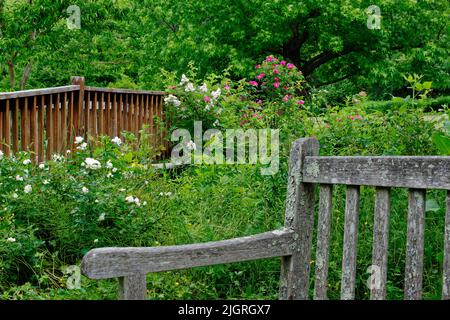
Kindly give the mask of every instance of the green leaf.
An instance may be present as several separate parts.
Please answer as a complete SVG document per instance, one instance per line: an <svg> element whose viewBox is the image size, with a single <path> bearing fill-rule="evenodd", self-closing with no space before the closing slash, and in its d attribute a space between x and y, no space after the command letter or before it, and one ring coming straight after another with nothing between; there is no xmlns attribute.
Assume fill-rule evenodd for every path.
<svg viewBox="0 0 450 320"><path fill-rule="evenodd" d="M423 89L427 90L431 89L432 83L433 82L424 82L423 85Z"/></svg>
<svg viewBox="0 0 450 320"><path fill-rule="evenodd" d="M439 132L435 132L433 135L432 140L435 145L439 150L442 154L446 155L450 155L450 138L446 136Z"/></svg>
<svg viewBox="0 0 450 320"><path fill-rule="evenodd" d="M131 163L133 158L133 154L134 153L131 152L127 153L124 157L124 161L128 162L126 163Z"/></svg>

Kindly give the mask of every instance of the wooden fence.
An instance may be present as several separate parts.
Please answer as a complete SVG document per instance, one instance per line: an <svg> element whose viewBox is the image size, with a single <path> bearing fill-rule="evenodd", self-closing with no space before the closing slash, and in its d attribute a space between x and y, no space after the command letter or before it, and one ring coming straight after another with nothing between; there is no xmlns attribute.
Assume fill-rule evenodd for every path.
<svg viewBox="0 0 450 320"><path fill-rule="evenodd" d="M46 160L56 153L62 154L68 149L73 149L75 136L94 137L104 135L112 137L121 136L124 130L138 135L143 125L148 125L153 145L156 149L160 148L162 157L168 154L169 145L165 137L168 128L160 125L164 123L163 100L164 92L102 88L85 86L84 77L73 77L69 86L4 93L0 93L0 149L7 155L20 151L28 151L32 153L34 162Z"/></svg>

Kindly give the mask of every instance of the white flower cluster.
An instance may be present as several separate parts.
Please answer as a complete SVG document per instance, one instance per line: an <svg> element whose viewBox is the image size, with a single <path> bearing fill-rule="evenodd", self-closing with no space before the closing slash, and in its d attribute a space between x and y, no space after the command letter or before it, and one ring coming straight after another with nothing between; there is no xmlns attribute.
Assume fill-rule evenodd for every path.
<svg viewBox="0 0 450 320"><path fill-rule="evenodd" d="M185 92L194 92L195 90L195 88L193 84L189 82L186 86L185 88Z"/></svg>
<svg viewBox="0 0 450 320"><path fill-rule="evenodd" d="M211 94L213 99L216 100L221 96L221 90L219 87L216 91L212 91Z"/></svg>
<svg viewBox="0 0 450 320"><path fill-rule="evenodd" d="M27 194L31 193L32 191L32 186L30 185L26 185L24 188L24 192Z"/></svg>
<svg viewBox="0 0 450 320"><path fill-rule="evenodd" d="M29 165L32 161L29 159L27 159L23 161L24 166L25 165Z"/></svg>
<svg viewBox="0 0 450 320"><path fill-rule="evenodd" d="M180 85L182 86L188 83L189 83L189 79L187 78L185 74L183 74L181 80Z"/></svg>
<svg viewBox="0 0 450 320"><path fill-rule="evenodd" d="M132 203L137 204L135 205L139 207L141 206L140 199L137 197L129 196L125 198L126 201L131 204ZM146 202L144 202L143 205L146 205Z"/></svg>
<svg viewBox="0 0 450 320"><path fill-rule="evenodd" d="M203 85L199 87L199 91L202 93L206 93L208 90L206 83L203 84Z"/></svg>
<svg viewBox="0 0 450 320"><path fill-rule="evenodd" d="M0 149L0 160L3 158L4 154Z"/></svg>
<svg viewBox="0 0 450 320"><path fill-rule="evenodd" d="M163 196L167 196L168 197L172 195L172 192L162 192L158 195Z"/></svg>
<svg viewBox="0 0 450 320"><path fill-rule="evenodd" d="M16 239L12 237L9 237L9 239L8 237L6 241L9 242L16 242Z"/></svg>
<svg viewBox="0 0 450 320"><path fill-rule="evenodd" d="M96 170L101 168L101 164L98 160L91 158L86 158L82 165L84 165L87 169Z"/></svg>
<svg viewBox="0 0 450 320"><path fill-rule="evenodd" d="M110 141L118 146L120 146L122 144L122 140L118 137L117 136Z"/></svg>
<svg viewBox="0 0 450 320"><path fill-rule="evenodd" d="M61 155L57 154L53 154L52 156L52 160L56 162L60 162L64 161L64 157Z"/></svg>
<svg viewBox="0 0 450 320"><path fill-rule="evenodd" d="M75 139L75 144L79 145L79 144L83 143L84 139L83 137L79 136L78 135Z"/></svg>
<svg viewBox="0 0 450 320"><path fill-rule="evenodd" d="M170 104L168 103L175 105L173 106L178 107L182 104L181 103L176 96L175 96L171 94L170 95L164 98L164 102L168 104Z"/></svg>

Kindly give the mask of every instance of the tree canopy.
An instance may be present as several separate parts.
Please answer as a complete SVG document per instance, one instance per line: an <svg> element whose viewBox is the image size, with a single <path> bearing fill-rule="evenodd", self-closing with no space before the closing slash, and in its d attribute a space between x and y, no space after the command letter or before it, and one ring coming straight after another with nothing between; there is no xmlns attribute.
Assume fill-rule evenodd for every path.
<svg viewBox="0 0 450 320"><path fill-rule="evenodd" d="M181 74L191 60L202 74L219 73L228 68L232 76L245 76L260 59L271 54L282 56L301 70L310 84L317 87L330 86L334 89L365 89L381 98L397 92L403 88L402 72L423 74L427 80L433 81L436 92L448 93L450 85L449 74L449 2L438 0L380 0L375 3L364 0L342 0L338 1L310 0L295 1L239 0L224 1L160 0L73 1L57 0L0 0L0 68L2 76L1 88L7 89L67 84L70 75L82 75L87 77L89 83L101 85L134 86L159 89L165 84L161 68ZM66 9L71 5L79 6L81 14L81 29L68 29L66 20L70 15ZM372 5L377 5L375 9L367 10Z"/></svg>

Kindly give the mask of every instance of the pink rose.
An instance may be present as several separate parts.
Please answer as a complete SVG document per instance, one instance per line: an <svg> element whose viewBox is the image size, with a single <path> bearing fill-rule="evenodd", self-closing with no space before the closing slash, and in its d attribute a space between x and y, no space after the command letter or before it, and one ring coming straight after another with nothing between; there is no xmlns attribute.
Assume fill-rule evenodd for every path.
<svg viewBox="0 0 450 320"><path fill-rule="evenodd" d="M204 99L205 102L207 103L211 102L211 98L209 96L205 96Z"/></svg>
<svg viewBox="0 0 450 320"><path fill-rule="evenodd" d="M267 63L268 62L272 62L273 61L273 57L269 56L267 57L266 58Z"/></svg>
<svg viewBox="0 0 450 320"><path fill-rule="evenodd" d="M277 74L281 73L280 72L278 69L274 69L274 73Z"/></svg>
<svg viewBox="0 0 450 320"><path fill-rule="evenodd" d="M257 104L261 104L262 102L263 101L259 99L257 100L256 101Z"/></svg>
<svg viewBox="0 0 450 320"><path fill-rule="evenodd" d="M257 76L257 77L259 80L263 78L265 75L266 74L262 73Z"/></svg>
<svg viewBox="0 0 450 320"><path fill-rule="evenodd" d="M283 60L279 63L284 66L284 64L285 66L287 62Z"/></svg>
<svg viewBox="0 0 450 320"><path fill-rule="evenodd" d="M272 85L276 88L279 88L280 86L279 82L276 82Z"/></svg>
<svg viewBox="0 0 450 320"><path fill-rule="evenodd" d="M230 90L231 88L227 83L224 87L225 90Z"/></svg>
<svg viewBox="0 0 450 320"><path fill-rule="evenodd" d="M259 64L255 66L255 69L258 69L262 66Z"/></svg>
<svg viewBox="0 0 450 320"><path fill-rule="evenodd" d="M289 95L285 95L283 98L283 101L286 102L290 99L290 96Z"/></svg>
<svg viewBox="0 0 450 320"><path fill-rule="evenodd" d="M298 102L297 100L297 104L302 105L306 104L305 103L303 100L299 100Z"/></svg>
<svg viewBox="0 0 450 320"><path fill-rule="evenodd" d="M273 79L277 82L281 81L280 80L280 78L276 77Z"/></svg>
<svg viewBox="0 0 450 320"><path fill-rule="evenodd" d="M258 82L254 81L249 81L249 84L253 86L258 86Z"/></svg>
<svg viewBox="0 0 450 320"><path fill-rule="evenodd" d="M288 69L293 69L294 67L295 66L291 63L288 63L287 66Z"/></svg>

